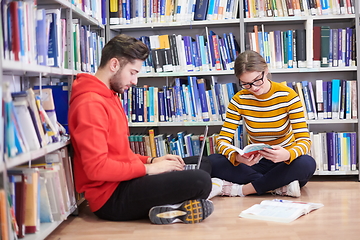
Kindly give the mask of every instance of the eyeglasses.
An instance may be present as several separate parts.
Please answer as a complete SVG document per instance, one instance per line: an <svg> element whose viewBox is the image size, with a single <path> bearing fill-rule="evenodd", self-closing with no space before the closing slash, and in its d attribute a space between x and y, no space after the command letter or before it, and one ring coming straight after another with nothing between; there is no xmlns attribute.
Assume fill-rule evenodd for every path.
<svg viewBox="0 0 360 240"><path fill-rule="evenodd" d="M241 87L245 89L249 89L253 86L259 86L263 85L264 81L263 78L264 80L264 71L262 72L262 76L261 78L254 81L250 83L241 84L241 80L239 78L240 86Z"/></svg>

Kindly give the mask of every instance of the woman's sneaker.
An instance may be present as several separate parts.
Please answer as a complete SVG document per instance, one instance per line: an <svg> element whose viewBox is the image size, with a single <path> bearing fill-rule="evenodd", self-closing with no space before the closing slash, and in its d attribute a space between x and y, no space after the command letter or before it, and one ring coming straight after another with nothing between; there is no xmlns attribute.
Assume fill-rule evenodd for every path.
<svg viewBox="0 0 360 240"><path fill-rule="evenodd" d="M298 180L295 180L289 184L282 187L278 188L273 191L275 194L284 196L299 197L301 196L300 187Z"/></svg>
<svg viewBox="0 0 360 240"><path fill-rule="evenodd" d="M149 214L150 221L155 224L167 224L179 222L182 222L187 224L198 223L202 221L209 216L213 212L214 208L212 201L205 199L198 199L196 200L188 200L183 202L183 203L171 205L156 206L150 209Z"/></svg>

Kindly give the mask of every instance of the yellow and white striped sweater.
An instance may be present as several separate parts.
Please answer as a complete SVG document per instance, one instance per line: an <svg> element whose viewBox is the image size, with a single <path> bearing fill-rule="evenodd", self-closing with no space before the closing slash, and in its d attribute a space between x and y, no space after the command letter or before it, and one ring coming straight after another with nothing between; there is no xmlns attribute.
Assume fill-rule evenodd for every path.
<svg viewBox="0 0 360 240"><path fill-rule="evenodd" d="M303 108L298 95L294 90L282 84L271 81L271 87L268 93L258 96L254 95L249 91L244 89L236 93L231 100L227 108L226 117L217 141L217 146L218 152L226 156L234 165L240 164L235 161L235 151L221 144L222 142L226 142L232 144L234 135L241 119L249 136L249 143L266 143L270 145L278 145L283 147L290 152L290 158L286 163L290 163L299 156L309 153L311 143L310 136L304 116Z"/></svg>

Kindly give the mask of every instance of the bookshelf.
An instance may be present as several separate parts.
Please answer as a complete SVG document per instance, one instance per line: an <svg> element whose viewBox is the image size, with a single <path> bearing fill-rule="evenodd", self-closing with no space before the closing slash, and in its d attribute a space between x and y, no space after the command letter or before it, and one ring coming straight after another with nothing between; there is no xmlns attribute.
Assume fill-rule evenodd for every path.
<svg viewBox="0 0 360 240"><path fill-rule="evenodd" d="M72 3L66 0L39 0L36 6L24 6L29 8L29 14L24 16L26 20L18 16L17 21L27 24L24 29L20 23L18 29L13 25L13 31L19 30L24 38L35 46L40 42L36 37L36 29L39 19L35 18L40 9L45 9L44 13L58 13L59 20L54 21L60 34L53 39L52 51L57 51L60 62L54 65L49 61L42 65L38 63L40 54L37 48L32 49L30 43L25 50L26 58L15 59L8 54L9 48L3 47L9 44L4 35L3 27L5 24L2 11L0 15L0 80L1 88L0 95L3 99L3 84L8 82L11 92L24 91L37 85L42 96L46 85L64 84L63 90L70 96L72 82L77 74L84 71L94 72L93 65L98 65L99 59L98 55L105 38L105 23L106 17L102 11L101 1L92 1L90 6ZM67 165L71 164L67 150L70 145L69 137L64 135L55 142L47 144L36 150L27 150L10 158L5 152L5 143L1 141L0 149L3 154L3 159L0 163L0 172L1 176L0 189L4 189L6 193L10 191L10 186L8 174L8 170L12 170L21 165L34 166L45 162L45 158L55 154L61 154L62 158L68 160ZM61 213L61 216L48 223L41 223L36 233L28 233L21 239L44 239L53 231L71 214L77 214L77 207L84 199L76 200L75 195L71 170L62 176L58 176L66 183L56 190L68 191L70 200ZM88 48L81 43L87 42L79 39L73 40L77 26L79 31L83 27L89 38L93 38L92 46L88 43L92 51L84 51ZM1 239L17 239L10 223L10 209L6 208L8 212L4 213L7 220L7 236ZM66 193L53 192L52 199L65 197ZM8 1L0 1L2 10L10 6ZM0 127L4 125L4 115L0 119ZM3 127L0 132L0 137L4 139ZM72 169L66 167L64 162L63 169ZM50 54L46 48L46 57ZM25 3L19 0L19 4ZM83 64L87 66L83 70ZM81 45L83 48L80 54Z"/></svg>
<svg viewBox="0 0 360 240"><path fill-rule="evenodd" d="M308 32L312 31L313 26L317 26L328 25L333 28L340 28L353 27L355 34L357 40L360 37L359 32L359 4L354 0L355 6L354 7L355 11L349 14L334 14L328 10L329 14L300 15L281 17L247 17L246 12L239 11L237 19L171 22L171 21L160 23L159 22L123 24L115 24L109 26L110 32L110 37L120 33L124 33L136 37L167 34L175 34L190 35L194 38L197 33L205 36L211 30L220 35L225 32L233 32L239 43L241 52L249 48L249 43L245 41L247 32L253 32L255 24L259 27L259 31L267 31L295 29L304 28ZM316 79L322 79L325 81L329 81L333 79L342 79L353 80L360 79L360 74L359 63L354 66L324 67L313 65L309 65L304 68L278 68L270 67L271 79L278 82L287 81L291 80L296 82L307 81L314 83ZM139 85L159 86L172 84L174 79L178 77L186 77L190 76L207 78L215 75L220 83L231 82L237 83L233 75L233 70L221 70L219 71L194 71L190 72L184 71L154 73L139 73ZM332 131L354 131L358 134L360 129L358 119L323 119L321 120L307 120L310 131L316 132L321 131L325 132ZM153 127L159 127L160 131L170 131L171 128L179 129L179 127L195 127L192 129L200 129L199 126L208 125L213 126L217 129L222 125L222 121L215 121L205 122L199 121L197 122L129 122L132 131L136 132L139 128L144 127L145 129ZM357 169L353 171L329 171L319 170L314 174L321 175L359 175L359 151L357 150ZM246 1L240 0L238 9L247 9L247 4L258 1ZM360 55L358 41L356 41L356 56ZM356 81L357 90L359 91L359 82ZM357 148L360 149L359 141L357 141ZM357 110L359 110L359 98L357 104ZM264 30L261 30L262 25Z"/></svg>

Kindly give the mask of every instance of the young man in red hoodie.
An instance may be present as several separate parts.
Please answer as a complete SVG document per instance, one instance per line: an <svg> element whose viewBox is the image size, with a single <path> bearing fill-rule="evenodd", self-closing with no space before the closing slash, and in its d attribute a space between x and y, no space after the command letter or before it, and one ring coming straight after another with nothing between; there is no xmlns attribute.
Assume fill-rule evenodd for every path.
<svg viewBox="0 0 360 240"><path fill-rule="evenodd" d="M92 212L100 218L115 221L122 221L140 219L149 216L151 222L157 224L164 224L177 222L192 223L200 222L213 212L213 203L207 199L212 187L211 179L208 172L201 170L182 171L184 167L184 161L181 157L174 155L169 155L153 158L136 154L131 150L128 138L129 134L128 122L121 104L117 95L137 83L137 76L142 66L143 61L148 57L149 51L145 44L135 38L122 34L110 40L103 48L100 65L95 75L82 73L78 75L72 86L69 113L69 127L74 153L74 173L76 189L80 193L84 192Z"/></svg>

